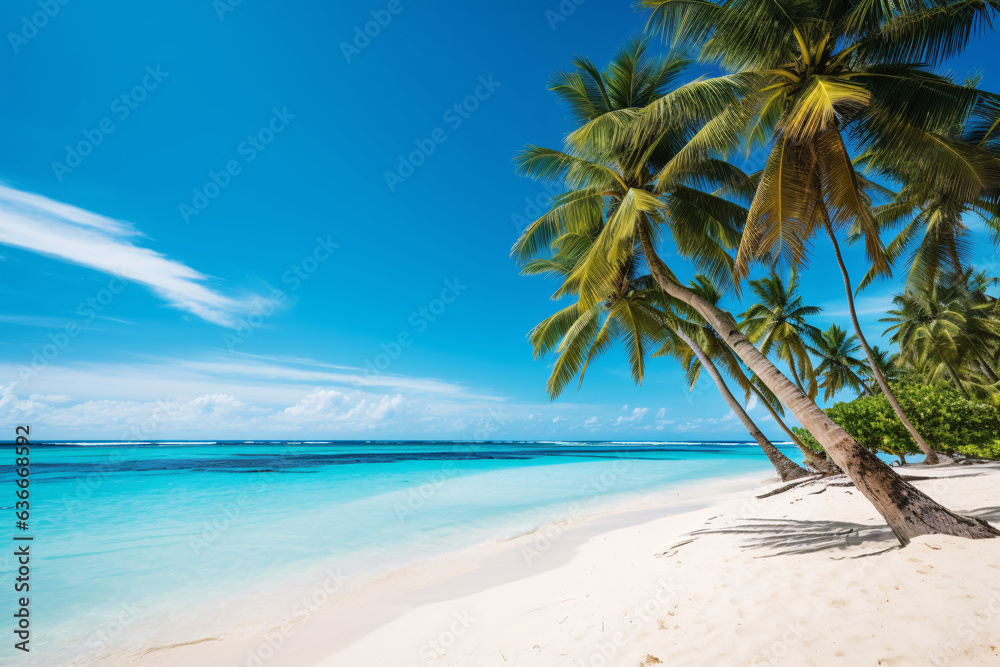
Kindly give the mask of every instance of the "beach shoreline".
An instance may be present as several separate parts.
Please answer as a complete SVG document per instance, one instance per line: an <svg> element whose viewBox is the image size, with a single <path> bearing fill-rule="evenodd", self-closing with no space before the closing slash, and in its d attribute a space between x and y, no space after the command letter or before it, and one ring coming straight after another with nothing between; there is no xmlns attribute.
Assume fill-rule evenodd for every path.
<svg viewBox="0 0 1000 667"><path fill-rule="evenodd" d="M110 656L101 664L286 666L554 665L719 664L979 664L998 655L988 631L1000 632L1000 544L940 536L921 537L902 551L868 502L842 481L808 483L765 499L759 496L782 485L746 475L691 484L633 499L617 508L547 525L543 529L502 542L482 544L375 578L357 587L331 592L320 610L297 622L251 634ZM915 482L922 490L960 510L996 521L1000 516L1000 465L909 467L903 473L932 478ZM998 612L975 633L976 612L990 613L993 593Z"/></svg>
<svg viewBox="0 0 1000 667"><path fill-rule="evenodd" d="M635 494L609 501L571 502L550 513L552 520L529 532L504 539L491 540L442 554L419 558L402 567L372 571L359 577L345 576L333 562L330 568L318 568L315 586L302 589L296 609L282 606L273 619L251 631L204 637L174 644L128 645L97 655L88 656L82 664L190 664L273 665L318 663L329 653L348 647L359 637L375 631L409 611L441 599L475 593L521 579L541 575L570 561L577 547L597 535L670 514L680 516L709 508L724 500L743 497L767 476L760 474L739 474L676 484L655 493ZM336 626L339 630L331 635L326 625Z"/></svg>

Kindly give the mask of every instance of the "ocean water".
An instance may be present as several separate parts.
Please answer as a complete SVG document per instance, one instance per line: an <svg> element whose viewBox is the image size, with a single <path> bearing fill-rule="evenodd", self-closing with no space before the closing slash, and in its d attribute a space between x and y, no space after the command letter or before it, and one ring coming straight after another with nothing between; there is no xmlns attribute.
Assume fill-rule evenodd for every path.
<svg viewBox="0 0 1000 667"><path fill-rule="evenodd" d="M7 640L0 649L0 663L17 654L21 664L60 664L129 647L163 645L267 628L277 609L293 610L303 591L328 590L438 554L488 541L509 539L568 517L567 511L590 513L625 499L690 482L738 474L771 473L770 465L757 446L743 443L420 442L293 442L241 443L39 443L32 447L31 504L31 587L32 653L25 657ZM13 445L3 445L0 454L7 458L0 474L0 514L8 545L14 522ZM0 562L6 609L15 601L11 588L17 563L7 548ZM798 461L794 447L784 450Z"/></svg>

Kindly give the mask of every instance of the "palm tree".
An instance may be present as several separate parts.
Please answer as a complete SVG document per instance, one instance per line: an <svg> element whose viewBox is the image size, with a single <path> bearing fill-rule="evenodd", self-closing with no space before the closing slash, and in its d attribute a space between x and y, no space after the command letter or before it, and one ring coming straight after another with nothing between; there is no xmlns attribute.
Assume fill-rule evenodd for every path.
<svg viewBox="0 0 1000 667"><path fill-rule="evenodd" d="M971 258L969 230L962 218L977 215L995 234L1000 232L1000 207L997 202L997 183L1000 178L1000 96L984 91L971 100L972 104L960 122L928 129L930 135L949 145L970 145L982 150L967 156L979 160L966 166L973 179L954 179L932 159L906 163L899 160L894 148L885 146L869 150L855 161L859 165L902 184L902 188L892 201L875 209L874 218L880 230L901 226L902 230L887 247L886 253L893 262L913 247L907 261L909 268L906 284L927 284L935 281L942 272L960 273L969 265ZM868 286L876 276L870 271L859 285L859 291ZM966 84L974 89L978 81L974 80Z"/></svg>
<svg viewBox="0 0 1000 667"><path fill-rule="evenodd" d="M984 522L954 514L909 484L838 426L751 344L728 314L682 285L658 253L663 231L669 231L679 251L717 281L732 280L732 261L728 252L739 238L742 207L702 189L725 187L735 192L746 190L746 178L736 168L708 154L687 157L685 168L663 173L699 132L699 118L714 115L737 100L731 82L702 81L665 93L658 83L663 66L646 62L640 49L632 49L629 56L620 58L604 73L580 59L579 71L565 76L565 87L556 90L585 124L569 136L567 151L527 147L516 160L521 174L562 184L567 192L554 198L552 208L526 229L511 253L523 261L545 254L557 239L595 229L592 221L606 214L606 223L566 283L578 296L578 308L585 311L614 291L619 266L634 252L637 241L650 273L664 292L696 310L736 354L816 438L879 511L903 544L916 535L939 532L974 537L991 537L1000 533ZM656 98L654 115L639 108Z"/></svg>
<svg viewBox="0 0 1000 667"><path fill-rule="evenodd" d="M896 308L888 312L888 316L880 321L892 324L885 333L893 332L892 340L899 345L910 363L925 370L929 382L945 376L971 401L970 385L990 385L995 383L996 374L983 352L995 347L1000 338L995 321L990 319L989 314L994 308L993 303L976 296L977 285L973 273L969 271L943 275L937 282L923 285L910 285L904 293L894 297ZM985 375L985 381L978 381L974 375L975 369Z"/></svg>
<svg viewBox="0 0 1000 667"><path fill-rule="evenodd" d="M845 389L849 389L859 394L875 395L873 391L867 386L861 376L865 365L862 361L853 356L860 348L854 335L848 337L847 332L834 324L818 338L810 349L821 361L815 373L822 377L823 381L820 387L824 389L824 401L828 401L836 394Z"/></svg>
<svg viewBox="0 0 1000 667"><path fill-rule="evenodd" d="M937 284L922 288L912 286L892 300L896 308L888 311L888 316L879 320L891 324L884 334L893 332L892 339L914 363L921 365L933 362L934 375L940 375L942 369L946 369L949 378L967 399L972 399L958 370L961 351L957 340L965 323L964 315L937 299Z"/></svg>
<svg viewBox="0 0 1000 667"><path fill-rule="evenodd" d="M555 351L558 355L546 387L554 399L578 372L581 382L590 363L609 349L615 339L623 339L635 382L642 383L648 346L655 339L669 339L675 349L683 348L696 355L715 382L723 398L764 451L783 481L809 475L774 446L741 407L711 360L683 329L666 304L667 298L651 281L635 276L641 251L634 246L611 265L596 262L606 272L600 299L586 302L582 299L540 323L530 334L536 357ZM605 73L583 58L575 58L576 71L558 73L551 88L568 104L577 120L585 122L615 111L648 105L677 75L686 61L674 59L656 62L646 57L646 43L634 40L618 53ZM550 257L536 257L525 264L525 273L555 273L565 280L553 298L578 293L586 282L581 280L579 267L595 265L594 245L617 214L616 203L605 212L571 193L558 199L553 211L573 219L550 244L554 252ZM680 217L674 231L679 243L692 234L690 228L707 229L720 240L692 250L711 271L731 273L731 260L722 243L734 244L739 232L733 225L746 211L728 202L707 200L714 207L704 213L703 193L686 187L679 188L673 203L688 214ZM623 183L631 179L641 186L649 175L631 167L627 156L608 169ZM521 157L521 164L540 165L547 159L572 160L573 156L531 147ZM717 161L707 166L710 175L728 182L745 177L737 170ZM534 241L528 229L514 250L524 259L532 256L524 247ZM586 168L579 159L573 166Z"/></svg>
<svg viewBox="0 0 1000 667"><path fill-rule="evenodd" d="M876 346L872 348L874 361L879 370L890 384L894 384L900 382L903 378L903 370L900 365L900 357L899 353L891 353ZM876 393L880 392L880 388L876 382L869 366L864 365L860 369L860 374L865 380L866 386L872 391Z"/></svg>
<svg viewBox="0 0 1000 667"><path fill-rule="evenodd" d="M672 330L673 335L668 337L666 342L657 355L671 354L679 359L687 372L687 376L691 386L695 385L702 369L708 373L731 410L756 441L777 471L782 481L788 481L808 476L808 472L785 456L766 437L728 387L712 357L705 349L713 343L713 337L699 327L697 334L685 332L685 324L677 323ZM730 370L730 375L739 382L740 377L747 380L741 371Z"/></svg>
<svg viewBox="0 0 1000 667"><path fill-rule="evenodd" d="M924 159L971 191L983 185L984 172L975 166L990 158L986 149L940 138L935 130L959 124L980 93L933 73L924 66L962 50L975 26L989 21L997 9L992 2L895 2L802 0L643 0L642 5L653 10L651 23L674 35L675 43L701 46L701 60L719 63L734 73L727 79L738 91L740 101L705 125L688 147L689 156L672 167L676 171L708 150L730 151L745 137L747 149L771 143L772 147L753 200L736 263L738 276L746 276L752 262L764 256L783 259L794 266L804 262L811 238L821 229L829 238L843 279L852 324L883 394L926 456L926 463L936 463L936 456L903 411L875 362L857 317L851 281L835 232L850 229L853 238L863 238L874 275L890 275L890 259L881 243L866 184L855 171L842 133L847 131L857 145L908 166Z"/></svg>
<svg viewBox="0 0 1000 667"><path fill-rule="evenodd" d="M997 285L1000 280L988 277L984 271L967 269L947 273L942 276L940 293L946 295L943 300L951 303L964 315L965 321L959 343L965 352L968 367L973 379L980 378L975 384L988 387L987 393L995 393L1000 378L996 367L1000 351L1000 322L997 299L987 293L988 287Z"/></svg>
<svg viewBox="0 0 1000 667"><path fill-rule="evenodd" d="M743 366L735 353L695 310L679 302L675 302L675 308L684 314L685 319L698 325L699 339L705 342L701 346L711 358L719 361L729 374L744 391L747 401L752 393L760 403L764 405L775 421L790 438L803 455L806 464L820 472L829 472L831 467L826 460L807 447L782 420L783 409L780 403L767 387L758 386L760 380L755 377L747 377ZM699 275L690 284L690 289L698 295L717 307L722 300L724 295L707 276ZM696 381L701 364L700 360L687 358L682 360L689 373L692 384Z"/></svg>
<svg viewBox="0 0 1000 667"><path fill-rule="evenodd" d="M821 336L819 329L806 323L806 318L820 313L822 308L804 305L802 297L797 294L798 283L797 276L794 271L787 286L778 274L772 272L769 276L749 282L750 286L758 301L740 315L742 328L753 343L757 344L763 354L768 355L773 351L788 364L792 376L799 388L811 397L815 397L817 393L816 381L806 339L815 340ZM803 385L803 378L810 385L807 392Z"/></svg>
<svg viewBox="0 0 1000 667"><path fill-rule="evenodd" d="M652 344L664 340L658 357L667 349L691 366L691 357L696 358L712 378L726 403L765 453L782 481L797 479L810 474L779 451L752 420L732 393L711 358L695 340L696 330L662 308L667 297L647 277L635 277L635 262L629 262L622 267L623 278L617 291L588 310L579 310L578 303L561 310L535 327L529 336L537 358L552 352L558 354L546 387L551 399L558 397L573 377L578 374L580 386L590 364L611 348L615 341L621 341L626 350L634 381L640 385L645 375L645 361ZM545 267L547 272L568 276L567 263L555 262ZM540 273L541 265L527 266L529 273Z"/></svg>

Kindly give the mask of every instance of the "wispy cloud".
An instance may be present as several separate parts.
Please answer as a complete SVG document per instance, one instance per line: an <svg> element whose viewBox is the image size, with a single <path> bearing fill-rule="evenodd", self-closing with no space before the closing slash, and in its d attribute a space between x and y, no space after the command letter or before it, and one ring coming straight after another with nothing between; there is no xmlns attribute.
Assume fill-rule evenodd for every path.
<svg viewBox="0 0 1000 667"><path fill-rule="evenodd" d="M877 314L884 315L889 309L893 308L893 299L895 295L891 290L878 294L863 295L855 299L855 306L858 317ZM824 316L829 317L848 318L850 315L846 296L821 304Z"/></svg>
<svg viewBox="0 0 1000 667"><path fill-rule="evenodd" d="M0 244L21 248L143 284L171 305L208 321L225 326L234 326L235 314L244 306L240 301L226 296L207 286L209 277L181 263L153 250L135 245L134 241L143 236L129 222L116 220L34 194L25 192L0 184Z"/></svg>

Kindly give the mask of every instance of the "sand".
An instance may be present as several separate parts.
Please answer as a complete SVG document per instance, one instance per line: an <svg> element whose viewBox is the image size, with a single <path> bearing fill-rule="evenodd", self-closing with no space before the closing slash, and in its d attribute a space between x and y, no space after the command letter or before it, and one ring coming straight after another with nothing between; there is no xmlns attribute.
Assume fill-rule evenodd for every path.
<svg viewBox="0 0 1000 667"><path fill-rule="evenodd" d="M868 502L842 477L808 484L762 499L756 497L782 485L745 478L724 479L635 500L613 512L578 518L571 507L542 530L506 543L484 545L353 587L329 586L329 601L305 620L261 630L253 636L211 638L200 643L114 657L103 664L299 666L353 667L627 665L1000 665L1000 540L973 541L941 536L920 537L903 550ZM1000 524L1000 464L970 466L906 467L903 474L934 477L913 483L949 508Z"/></svg>

